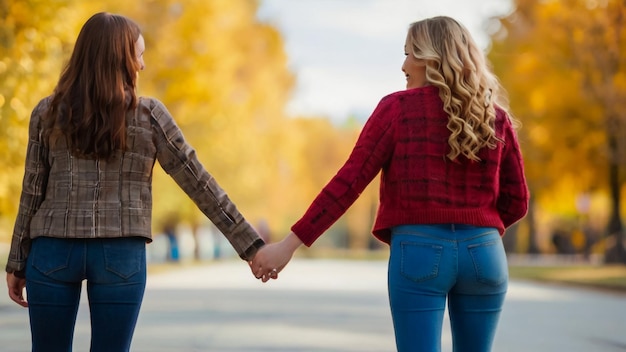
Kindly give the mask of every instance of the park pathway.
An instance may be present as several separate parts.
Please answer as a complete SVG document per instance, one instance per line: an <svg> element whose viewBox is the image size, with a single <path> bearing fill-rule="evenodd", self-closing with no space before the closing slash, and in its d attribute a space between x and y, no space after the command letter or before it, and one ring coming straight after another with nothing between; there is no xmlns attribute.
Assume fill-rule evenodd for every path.
<svg viewBox="0 0 626 352"><path fill-rule="evenodd" d="M395 351L386 290L386 263L382 261L313 260L296 258L280 275L279 280L264 284L253 278L246 263L238 260L213 261L202 265L184 265L179 268L151 274L133 344L133 352L180 352L203 351L230 352L391 352ZM582 289L564 286L513 281L510 288L494 348L494 352L609 352L626 351L626 294ZM5 288L0 296L0 351L14 352L29 351L28 312L9 301ZM79 313L74 352L88 351L89 339L88 309L84 297ZM446 319L444 328L443 352L451 351L449 327Z"/></svg>

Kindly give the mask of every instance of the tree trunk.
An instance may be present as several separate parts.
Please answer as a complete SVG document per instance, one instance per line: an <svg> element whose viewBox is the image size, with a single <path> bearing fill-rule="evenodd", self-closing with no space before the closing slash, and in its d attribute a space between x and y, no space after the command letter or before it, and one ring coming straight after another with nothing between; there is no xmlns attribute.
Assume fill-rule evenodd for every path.
<svg viewBox="0 0 626 352"><path fill-rule="evenodd" d="M528 225L529 232L528 245L528 254L539 254L540 250L537 243L537 233L535 215L534 206L535 202L533 197L531 196L529 201L529 205L528 212L526 218Z"/></svg>

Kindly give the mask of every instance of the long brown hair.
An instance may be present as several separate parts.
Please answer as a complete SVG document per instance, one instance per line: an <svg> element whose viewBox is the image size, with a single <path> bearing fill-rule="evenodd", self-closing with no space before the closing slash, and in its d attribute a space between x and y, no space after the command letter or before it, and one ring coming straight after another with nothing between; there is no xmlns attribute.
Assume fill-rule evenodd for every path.
<svg viewBox="0 0 626 352"><path fill-rule="evenodd" d="M139 26L126 17L102 12L94 15L84 24L79 34L70 59L63 71L54 92L47 115L48 135L52 128L64 136L73 155L101 159L108 159L118 150L124 150L126 146L126 112L135 108L137 104L137 98L135 92L137 73L141 68L135 49L135 43L141 34Z"/></svg>
<svg viewBox="0 0 626 352"><path fill-rule="evenodd" d="M439 88L439 94L444 104L444 109L448 115L448 128L451 132L448 140L450 150L447 156L451 161L462 155L471 160L479 161L478 152L485 147L494 149L497 143L502 141L496 134L494 126L496 116L495 105L507 110L506 93L491 70L482 52L475 43L468 30L454 19L444 16L439 16L412 23L407 34L411 45L410 52L415 58L426 61L426 76L429 83ZM509 115L513 123L517 122Z"/></svg>

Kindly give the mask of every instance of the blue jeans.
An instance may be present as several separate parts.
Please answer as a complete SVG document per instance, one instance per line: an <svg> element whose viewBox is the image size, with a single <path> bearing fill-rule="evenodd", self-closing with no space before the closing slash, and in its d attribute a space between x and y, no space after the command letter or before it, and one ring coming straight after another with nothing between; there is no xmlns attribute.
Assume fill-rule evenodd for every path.
<svg viewBox="0 0 626 352"><path fill-rule="evenodd" d="M83 239L66 239L39 237L33 241L26 268L26 286L32 341L32 351L61 352L71 351L75 324L81 295L82 281L86 280L91 322L91 352L116 352L129 351L134 330L143 298L146 281L146 240L141 238Z"/></svg>
<svg viewBox="0 0 626 352"><path fill-rule="evenodd" d="M443 225L404 225L393 228L388 273L388 289L398 352L432 352L441 351L441 337L444 313L447 301L452 333L453 351L458 352L487 352L491 350L508 283L508 269L506 256L499 233L495 228L489 228L447 224Z"/></svg>

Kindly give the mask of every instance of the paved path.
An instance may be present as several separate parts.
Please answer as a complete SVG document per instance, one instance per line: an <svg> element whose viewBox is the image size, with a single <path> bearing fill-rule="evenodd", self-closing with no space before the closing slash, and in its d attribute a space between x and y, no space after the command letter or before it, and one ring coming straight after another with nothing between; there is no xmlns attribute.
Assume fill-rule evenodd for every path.
<svg viewBox="0 0 626 352"><path fill-rule="evenodd" d="M295 259L281 274L279 280L263 284L252 277L246 264L239 261L212 262L205 265L151 275L133 344L133 352L198 351L242 352L344 352L353 351L390 352L395 351L386 291L386 263L377 261L372 262ZM562 351L574 352L626 351L626 295L577 289L569 287L512 282L493 351L519 352ZM29 337L27 311L9 302L5 294L0 294L0 351L29 351ZM76 333L75 351L88 351L89 328L87 307L83 296ZM443 352L452 351L447 320L444 327Z"/></svg>

